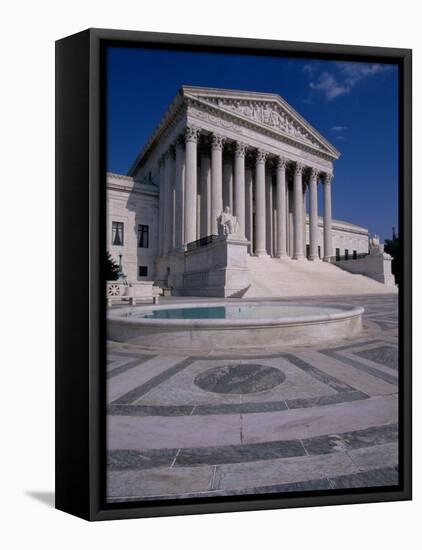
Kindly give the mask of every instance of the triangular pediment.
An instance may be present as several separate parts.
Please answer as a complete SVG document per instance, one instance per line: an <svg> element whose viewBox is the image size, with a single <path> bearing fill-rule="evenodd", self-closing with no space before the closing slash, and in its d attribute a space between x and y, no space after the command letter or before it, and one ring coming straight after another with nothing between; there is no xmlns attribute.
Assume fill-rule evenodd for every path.
<svg viewBox="0 0 422 550"><path fill-rule="evenodd" d="M268 128L297 142L308 145L334 158L339 158L339 152L286 102L278 94L272 94L215 89L183 86L183 96L192 98L243 119L246 119L260 126Z"/></svg>

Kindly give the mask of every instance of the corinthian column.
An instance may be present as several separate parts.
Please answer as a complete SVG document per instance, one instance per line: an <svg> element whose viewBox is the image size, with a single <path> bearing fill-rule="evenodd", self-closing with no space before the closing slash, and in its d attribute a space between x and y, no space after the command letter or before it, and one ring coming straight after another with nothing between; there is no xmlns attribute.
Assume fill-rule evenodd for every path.
<svg viewBox="0 0 422 550"><path fill-rule="evenodd" d="M173 231L174 213L173 193L174 187L174 147L170 146L165 155L165 177L164 200L164 221L163 244L163 255L169 255L173 247L172 244Z"/></svg>
<svg viewBox="0 0 422 550"><path fill-rule="evenodd" d="M323 184L324 208L324 224L323 228L324 242L324 261L330 262L333 254L332 243L332 213L331 190L331 182L334 175L326 173Z"/></svg>
<svg viewBox="0 0 422 550"><path fill-rule="evenodd" d="M319 259L318 250L318 207L317 190L318 170L312 169L310 177L310 202L309 225L309 233L310 251L309 260L314 261Z"/></svg>
<svg viewBox="0 0 422 550"><path fill-rule="evenodd" d="M277 246L276 257L282 257L287 255L286 237L286 163L287 165L286 159L279 156L277 160L276 177L276 198L277 220Z"/></svg>
<svg viewBox="0 0 422 550"><path fill-rule="evenodd" d="M266 247L266 216L265 193L266 192L265 185L265 164L267 153L262 150L258 150L256 158L256 187L255 191L256 207L256 247L255 254L258 256L267 256Z"/></svg>
<svg viewBox="0 0 422 550"><path fill-rule="evenodd" d="M267 165L266 167L265 182L266 197L265 202L266 233L266 249L269 256L273 256L273 211L272 188L272 173L271 175L272 168Z"/></svg>
<svg viewBox="0 0 422 550"><path fill-rule="evenodd" d="M293 219L293 233L294 231L293 240L294 248L293 259L303 259L304 255L303 246L303 186L302 182L303 172L303 167L300 163L296 163L294 176Z"/></svg>
<svg viewBox="0 0 422 550"><path fill-rule="evenodd" d="M234 209L234 215L237 216L239 227L238 232L243 238L245 235L245 159L246 147L244 143L237 142L235 148L235 190L234 194L235 198Z"/></svg>
<svg viewBox="0 0 422 550"><path fill-rule="evenodd" d="M165 159L164 155L159 158L159 186L160 190L159 199L159 216L158 239L158 253L160 256L164 253L165 215L165 192L166 188L165 173Z"/></svg>
<svg viewBox="0 0 422 550"><path fill-rule="evenodd" d="M210 214L211 206L211 171L209 149L204 148L201 153L200 166L200 176L201 182L200 186L201 190L201 210L200 227L201 225L200 237L204 237L211 234L211 218Z"/></svg>
<svg viewBox="0 0 422 550"><path fill-rule="evenodd" d="M224 141L224 137L213 133L211 145L211 225L211 234L216 235L218 234L217 222L217 218L222 211L223 204L222 203L222 152Z"/></svg>
<svg viewBox="0 0 422 550"><path fill-rule="evenodd" d="M185 173L184 215L184 234L185 242L188 243L196 240L197 208L197 141L200 130L195 127L187 127L185 134L186 147L185 160L186 164Z"/></svg>
<svg viewBox="0 0 422 550"><path fill-rule="evenodd" d="M245 234L246 238L249 242L248 249L249 254L253 254L253 178L252 171L251 167L248 167L245 172L245 195L246 199L245 216Z"/></svg>
<svg viewBox="0 0 422 550"><path fill-rule="evenodd" d="M183 137L181 135L176 142L176 157L175 180L175 225L174 229L175 235L175 247L178 251L182 250L185 243L184 236L184 197L185 163L185 145Z"/></svg>

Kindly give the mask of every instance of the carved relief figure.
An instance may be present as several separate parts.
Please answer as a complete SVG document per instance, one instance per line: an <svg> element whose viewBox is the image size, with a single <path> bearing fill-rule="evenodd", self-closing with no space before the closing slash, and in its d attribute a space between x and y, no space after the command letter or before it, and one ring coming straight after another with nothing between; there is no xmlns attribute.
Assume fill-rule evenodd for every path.
<svg viewBox="0 0 422 550"><path fill-rule="evenodd" d="M238 100L234 101L229 101L225 99L219 99L217 100L213 98L212 101L216 103L220 106L230 111L249 118L257 122L265 124L288 134L293 137L297 137L320 148L319 144L297 123L282 110L277 106L267 103L263 104L257 101L253 101L243 102ZM226 120L224 124L216 117L209 116L209 118L222 126L231 124Z"/></svg>

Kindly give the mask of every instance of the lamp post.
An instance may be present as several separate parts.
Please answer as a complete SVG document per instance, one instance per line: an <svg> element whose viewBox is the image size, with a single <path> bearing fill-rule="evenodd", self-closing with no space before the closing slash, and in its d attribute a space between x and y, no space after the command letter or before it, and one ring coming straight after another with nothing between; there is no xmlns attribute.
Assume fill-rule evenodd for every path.
<svg viewBox="0 0 422 550"><path fill-rule="evenodd" d="M122 254L119 254L119 264L118 279L121 279L126 280L126 277L123 271L122 260Z"/></svg>

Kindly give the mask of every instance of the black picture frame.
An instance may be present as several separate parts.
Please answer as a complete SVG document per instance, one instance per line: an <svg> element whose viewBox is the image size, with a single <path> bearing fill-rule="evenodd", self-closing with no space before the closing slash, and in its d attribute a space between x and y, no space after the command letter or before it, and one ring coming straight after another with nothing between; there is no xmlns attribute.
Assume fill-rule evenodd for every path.
<svg viewBox="0 0 422 550"><path fill-rule="evenodd" d="M88 520L100 520L344 504L407 500L412 498L411 434L412 430L411 372L412 292L411 265L412 236L411 232L412 92L412 52L408 49L371 47L158 33L99 29L89 29L56 42L56 508ZM105 361L105 280L102 262L105 226L105 109L102 83L105 69L103 52L106 45L201 51L209 51L336 60L396 63L399 68L399 232L402 259L403 282L399 292L399 366L400 484L394 491L391 487L284 494L258 495L135 503L105 504L105 375L102 366Z"/></svg>

